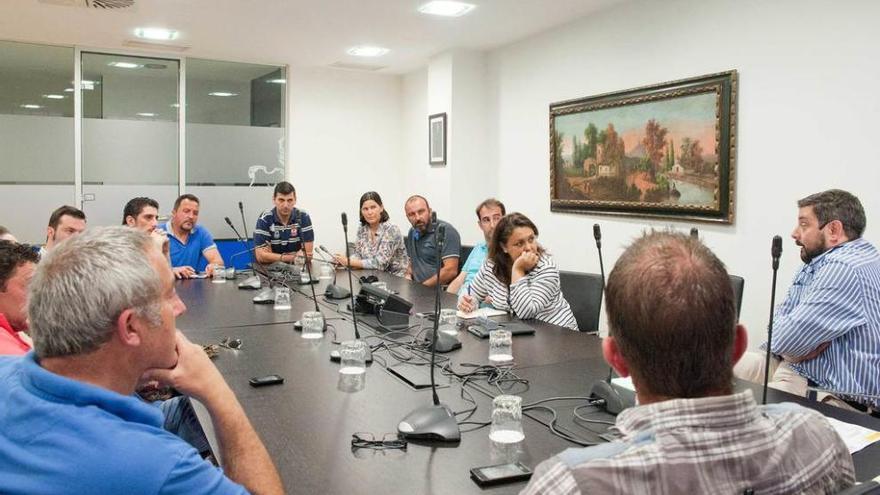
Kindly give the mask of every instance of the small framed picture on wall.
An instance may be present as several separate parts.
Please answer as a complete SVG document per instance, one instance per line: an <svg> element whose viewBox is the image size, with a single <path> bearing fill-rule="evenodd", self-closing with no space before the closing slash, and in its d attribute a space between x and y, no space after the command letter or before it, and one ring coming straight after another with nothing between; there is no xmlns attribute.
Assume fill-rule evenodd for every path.
<svg viewBox="0 0 880 495"><path fill-rule="evenodd" d="M429 165L446 165L447 161L446 133L447 127L447 113L440 113L429 116Z"/></svg>

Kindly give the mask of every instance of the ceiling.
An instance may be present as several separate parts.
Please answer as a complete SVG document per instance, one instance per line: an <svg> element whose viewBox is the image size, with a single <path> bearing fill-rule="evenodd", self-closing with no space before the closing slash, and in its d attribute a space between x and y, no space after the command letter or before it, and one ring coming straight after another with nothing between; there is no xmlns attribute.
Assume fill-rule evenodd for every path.
<svg viewBox="0 0 880 495"><path fill-rule="evenodd" d="M183 54L187 56L271 64L289 64L295 67L320 67L338 63L368 63L384 66L383 73L399 74L425 66L430 57L451 49L492 49L567 23L628 0L466 0L478 7L461 18L444 18L422 15L415 9L427 0L206 0L135 0L134 8L112 11L63 5L83 0L8 0L0 2L0 39L130 50L122 44L133 37L135 27L163 27L179 30L180 36L173 44L189 47ZM346 55L346 48L360 44L378 44L391 50L387 55L376 59L365 59Z"/></svg>

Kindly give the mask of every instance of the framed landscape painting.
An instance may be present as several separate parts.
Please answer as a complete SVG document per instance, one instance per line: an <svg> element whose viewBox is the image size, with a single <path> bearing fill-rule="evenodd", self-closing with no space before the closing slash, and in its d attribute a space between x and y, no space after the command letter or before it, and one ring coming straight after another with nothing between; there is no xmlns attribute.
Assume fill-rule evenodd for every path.
<svg viewBox="0 0 880 495"><path fill-rule="evenodd" d="M550 157L551 211L558 211L671 218L726 223L732 223L734 217L735 147L737 71L726 72L550 104Z"/></svg>

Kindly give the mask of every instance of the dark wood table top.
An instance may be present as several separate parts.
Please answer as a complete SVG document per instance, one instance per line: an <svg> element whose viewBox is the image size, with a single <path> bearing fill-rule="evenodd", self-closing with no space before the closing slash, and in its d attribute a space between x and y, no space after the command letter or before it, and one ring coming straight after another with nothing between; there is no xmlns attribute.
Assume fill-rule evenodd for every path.
<svg viewBox="0 0 880 495"><path fill-rule="evenodd" d="M327 280L314 285L320 309L333 328L319 341L303 340L292 324L304 311L315 310L309 286L294 286L291 310L275 311L272 305L256 305L250 300L256 292L237 289L237 283L214 284L209 280L178 281L177 290L189 310L178 318L178 326L194 341L205 344L215 343L224 337L242 338L244 345L241 351L222 350L215 362L237 395L277 465L289 493L474 493L484 491L469 479L469 468L517 460L532 466L574 444L551 434L545 425L551 420L546 411L532 411L522 422L527 439L517 447L501 449L488 440L488 428L462 434L462 441L456 446L411 443L405 452L391 451L350 450L351 434L357 432L380 434L396 431L397 423L414 408L431 403L430 390L415 391L387 372L382 366L397 361L386 350L378 351L362 382L341 379L337 364L330 362L329 353L340 341L353 339L354 331L347 301L329 301L322 296ZM531 320L535 335L514 337L515 375L528 380L528 386L497 387L475 379L464 388L478 408L471 421L489 421L492 397L502 392L518 394L526 404L551 397L588 396L592 382L609 376L598 337ZM354 292L359 290L358 276L374 274L413 305L413 313L433 311L435 290L382 272L355 271ZM488 364L488 341L460 330L462 349L443 355L454 371L464 374L473 368L467 364ZM587 441L597 441L607 426L578 422L571 413L580 401L562 401L551 404L557 412L559 430ZM772 402L791 400L818 409L826 415L880 431L880 420L830 407L771 390L768 395ZM459 380L437 373L440 399L456 411L468 409ZM869 479L880 472L880 445L874 444L854 455L858 480ZM408 335L388 334L360 322L361 335L374 347L380 340L407 341L419 332L420 321L413 316ZM248 378L272 373L286 377L284 385L259 388L249 387ZM492 493L515 493L525 485L521 483L491 488ZM443 293L440 307L455 308L457 297ZM337 284L348 287L347 275L340 271ZM611 416L599 412L590 418L613 420Z"/></svg>

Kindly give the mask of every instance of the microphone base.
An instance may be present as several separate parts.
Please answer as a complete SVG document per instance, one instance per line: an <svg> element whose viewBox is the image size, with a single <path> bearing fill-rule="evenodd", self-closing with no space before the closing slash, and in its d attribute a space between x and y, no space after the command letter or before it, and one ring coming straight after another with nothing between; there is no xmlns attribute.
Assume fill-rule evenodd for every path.
<svg viewBox="0 0 880 495"><path fill-rule="evenodd" d="M610 414L616 415L628 408L635 406L635 395L632 391L615 384L602 380L593 383L590 394L590 398L595 399L601 399L605 401L603 408Z"/></svg>
<svg viewBox="0 0 880 495"><path fill-rule="evenodd" d="M255 275L246 279L237 285L239 289L259 290L262 287L260 277Z"/></svg>
<svg viewBox="0 0 880 495"><path fill-rule="evenodd" d="M324 294L329 299L337 300L346 299L350 297L351 293L349 290L339 286L335 284L331 284L326 287Z"/></svg>
<svg viewBox="0 0 880 495"><path fill-rule="evenodd" d="M441 404L422 407L415 409L402 419L398 426L398 433L407 439L426 440L448 442L459 442L461 438L461 432L455 416L448 405Z"/></svg>

